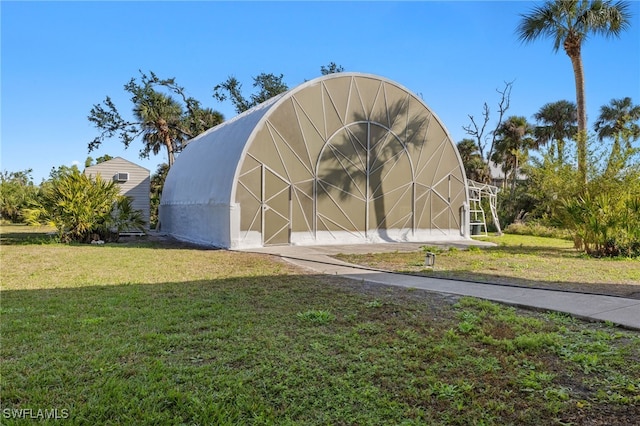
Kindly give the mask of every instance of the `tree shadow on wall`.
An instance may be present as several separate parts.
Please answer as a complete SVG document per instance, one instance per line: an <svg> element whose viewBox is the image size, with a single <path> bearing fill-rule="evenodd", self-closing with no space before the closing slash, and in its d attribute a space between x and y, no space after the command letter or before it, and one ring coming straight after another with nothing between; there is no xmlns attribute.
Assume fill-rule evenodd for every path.
<svg viewBox="0 0 640 426"><path fill-rule="evenodd" d="M428 143L425 139L429 125L434 116L426 110L427 114L414 114L411 120L406 119L409 112L410 96L389 105L382 111L373 111L369 117L357 113L353 120L333 135L327 142L320 155L316 177L318 181L318 198L330 198L348 219L350 225L354 227L353 231L362 231L356 226L363 218L350 218L350 212L345 210L354 203L353 197L364 202L364 231L376 230L379 236L387 241L393 241L386 230L404 221L399 228L413 228L414 214L413 186L415 178L410 153L410 147ZM403 120L407 120L406 125L399 127L402 134L397 134L392 131ZM369 204L373 204L373 218L369 212ZM395 193L390 203L387 200L391 193ZM344 204L344 208L338 205L338 201ZM397 191L402 192L398 197ZM389 219L393 213L393 220Z"/></svg>

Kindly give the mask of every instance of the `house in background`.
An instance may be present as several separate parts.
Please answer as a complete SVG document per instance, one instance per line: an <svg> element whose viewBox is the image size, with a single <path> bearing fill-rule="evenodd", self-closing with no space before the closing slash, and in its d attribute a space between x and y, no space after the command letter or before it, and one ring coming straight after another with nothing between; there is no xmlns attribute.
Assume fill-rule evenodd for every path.
<svg viewBox="0 0 640 426"><path fill-rule="evenodd" d="M150 216L150 171L147 169L120 157L117 157L86 168L85 167L84 174L94 178L100 175L103 180L113 180L119 186L121 195L132 197L132 207L137 210L141 210L146 224L145 228L149 230Z"/></svg>
<svg viewBox="0 0 640 426"><path fill-rule="evenodd" d="M491 180L491 185L495 186L502 189L507 188L507 187L511 181L511 175L507 176L503 170L501 164L498 164L490 160L489 165ZM527 176L519 169L516 176L517 181L521 182L526 180Z"/></svg>

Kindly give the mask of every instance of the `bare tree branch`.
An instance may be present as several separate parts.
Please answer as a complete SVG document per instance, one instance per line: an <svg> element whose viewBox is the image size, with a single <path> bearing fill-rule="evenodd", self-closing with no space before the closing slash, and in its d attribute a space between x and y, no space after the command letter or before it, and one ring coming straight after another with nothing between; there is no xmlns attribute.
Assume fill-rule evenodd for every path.
<svg viewBox="0 0 640 426"><path fill-rule="evenodd" d="M496 92L500 94L501 98L498 107L498 120L494 129L491 133L492 137L491 146L486 158L490 159L493 154L496 142L496 132L501 125L503 121L505 115L510 106L510 98L513 84L515 80L510 81L512 82L504 82L505 86L502 91L496 89Z"/></svg>
<svg viewBox="0 0 640 426"><path fill-rule="evenodd" d="M481 157L487 161L491 159L494 151L496 140L496 131L501 125L505 115L510 106L510 99L512 87L515 80L504 83L504 89L495 89L500 96L500 100L498 104L498 119L493 130L487 134L485 132L490 119L490 109L486 101L483 105L482 120L480 125L473 115L468 115L471 124L462 127L466 133L474 138L477 144ZM485 150L490 140L490 146L488 151L485 156Z"/></svg>
<svg viewBox="0 0 640 426"><path fill-rule="evenodd" d="M463 130L465 130L467 134L475 138L477 145L479 151L482 158L484 158L484 149L486 145L486 138L484 135L485 129L490 117L488 104L485 102L483 106L483 120L482 125L479 126L476 122L474 116L468 115L469 119L470 117L471 124L467 126L463 126Z"/></svg>

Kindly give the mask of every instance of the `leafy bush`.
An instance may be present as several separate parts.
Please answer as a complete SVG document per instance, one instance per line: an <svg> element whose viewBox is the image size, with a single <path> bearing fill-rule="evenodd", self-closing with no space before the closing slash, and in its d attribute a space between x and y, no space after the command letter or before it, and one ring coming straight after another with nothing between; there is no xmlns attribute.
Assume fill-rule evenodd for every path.
<svg viewBox="0 0 640 426"><path fill-rule="evenodd" d="M564 208L562 200L577 197L580 193L579 176L571 152L566 150L562 161L554 157L551 151L544 154L542 158L532 158L532 164L526 167L525 172L528 177L526 184L525 192L534 200L531 204L530 217L552 224L559 225L557 218Z"/></svg>
<svg viewBox="0 0 640 426"><path fill-rule="evenodd" d="M135 229L142 230L144 225L141 212L133 209L129 198L119 195L119 190L114 182L102 180L99 175L95 180L81 173L78 169L73 168L63 171L42 185L39 199L33 208L25 210L27 222L31 224L45 223L54 225L62 242L87 242L97 239L108 241L117 240L119 232L125 229Z"/></svg>
<svg viewBox="0 0 640 426"><path fill-rule="evenodd" d="M311 310L304 312L298 312L297 316L300 320L308 322L314 324L321 325L326 324L335 320L335 315L328 311L324 310Z"/></svg>
<svg viewBox="0 0 640 426"><path fill-rule="evenodd" d="M528 191L527 186L519 184L512 190L503 190L497 193L497 208L500 223L504 225L519 222L525 219L529 216L529 212L533 211L535 207L535 200ZM495 230L495 226L493 223L489 230ZM485 208L485 212L490 212L488 205Z"/></svg>
<svg viewBox="0 0 640 426"><path fill-rule="evenodd" d="M618 153L614 168L610 156L600 153L598 162L598 153L595 153L592 164L593 172L584 192L578 196L562 199L563 210L557 215L559 222L573 232L575 245L590 255L598 257L607 256L612 257L617 256L640 257L640 149L629 149L624 151L624 158L619 158L622 154Z"/></svg>
<svg viewBox="0 0 640 426"><path fill-rule="evenodd" d="M589 158L588 182L586 186L579 184L579 175L571 160L573 154L568 152L568 162L561 162L548 153L534 162L525 172L529 177L526 191L534 201L530 216L538 223L562 228L569 231L577 249L582 250L592 256L623 256L636 257L640 256L640 165L639 150L630 148L618 153L612 153L610 148L601 145L590 151ZM509 232L516 232L517 226L507 228Z"/></svg>
<svg viewBox="0 0 640 426"><path fill-rule="evenodd" d="M141 210L135 210L133 207L131 198L126 196L118 196L111 214L103 225L103 230L118 233L129 230L136 230L143 231L145 224L144 216Z"/></svg>
<svg viewBox="0 0 640 426"><path fill-rule="evenodd" d="M15 223L19 223L24 220L23 211L36 199L38 191L38 187L34 185L31 176L31 169L18 172L3 172L0 176L0 218Z"/></svg>
<svg viewBox="0 0 640 426"><path fill-rule="evenodd" d="M640 256L640 197L625 194L617 198L612 197L607 193L600 193L593 196L589 194L579 198L564 201L565 209L564 223L574 232L574 241L577 247L583 250L590 255L600 257L604 256L611 257L622 255L632 257Z"/></svg>
<svg viewBox="0 0 640 426"><path fill-rule="evenodd" d="M154 229L157 227L159 218L158 213L163 188L169 169L168 164L164 163L159 165L156 172L151 175L151 182L150 213L150 228Z"/></svg>

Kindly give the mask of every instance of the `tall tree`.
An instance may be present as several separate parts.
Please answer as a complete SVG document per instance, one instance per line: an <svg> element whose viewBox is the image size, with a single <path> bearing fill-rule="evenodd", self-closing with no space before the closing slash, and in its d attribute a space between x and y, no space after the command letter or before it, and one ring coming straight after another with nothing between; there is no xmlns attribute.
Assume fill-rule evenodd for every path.
<svg viewBox="0 0 640 426"><path fill-rule="evenodd" d="M152 151L155 156L164 148L167 153L169 166L173 165L176 151L179 151L182 144L188 137L187 132L182 129L182 106L171 97L157 91L151 91L138 97L133 110L134 116L139 124L139 128L144 144L140 154L147 159Z"/></svg>
<svg viewBox="0 0 640 426"><path fill-rule="evenodd" d="M95 164L99 164L110 160L114 158L106 153L105 155L101 156L96 159L95 160ZM85 161L85 168L94 165L94 159L91 157L89 155Z"/></svg>
<svg viewBox="0 0 640 426"><path fill-rule="evenodd" d="M500 99L497 110L498 116L492 131L487 131L487 126L491 118L490 109L486 101L483 105L482 122L478 120L472 115L468 115L470 122L468 126L463 126L463 130L475 140L481 157L489 161L493 154L496 141L496 135L495 133L502 123L505 115L510 106L510 99L513 83L514 81L504 83L504 90L496 89L496 93L500 94ZM488 145L488 152L484 153Z"/></svg>
<svg viewBox="0 0 640 426"><path fill-rule="evenodd" d="M253 87L257 88L257 92L253 93L247 98L242 92L242 85L234 76L230 76L223 82L215 86L213 90L213 97L217 100L221 102L228 100L232 103L237 113L239 114L279 94L290 89L283 80L284 74L277 75L272 73L261 73L253 78ZM345 68L331 61L328 65L319 67L321 75L343 72Z"/></svg>
<svg viewBox="0 0 640 426"><path fill-rule="evenodd" d="M545 104L534 116L535 120L539 123L534 130L534 134L536 139L535 143L538 148L549 143L553 144L550 151L556 150L558 160L561 165L564 160L563 155L566 140L575 137L577 130L577 112L576 105L572 102L564 100Z"/></svg>
<svg viewBox="0 0 640 426"><path fill-rule="evenodd" d="M141 72L140 83L134 77L123 88L130 93L133 106L133 120L124 119L108 95L103 103L94 105L88 118L101 133L88 146L89 152L98 148L105 139L118 137L127 148L137 138L142 137L143 146L140 152L140 158L148 158L150 153L157 154L165 148L170 167L173 163L175 156L182 149L184 142L209 128L221 123L223 119L222 114L207 108L202 108L200 102L186 95L185 89L177 84L174 78L160 79L152 72L148 75ZM180 100L175 99L170 95L176 95Z"/></svg>
<svg viewBox="0 0 640 426"><path fill-rule="evenodd" d="M534 131L527 121L525 117L517 116L512 116L503 122L496 132L496 144L495 151L492 157L493 162L501 165L506 177L510 175L512 192L513 194L521 165L526 159L528 155L528 150L534 145L534 140L531 136Z"/></svg>
<svg viewBox="0 0 640 426"><path fill-rule="evenodd" d="M483 183L490 183L491 177L488 165L482 157L477 146L476 141L466 138L457 143L457 148L464 166L467 179Z"/></svg>
<svg viewBox="0 0 640 426"><path fill-rule="evenodd" d="M581 181L586 185L587 177L586 153L587 133L587 120L585 94L585 82L581 52L582 44L590 34L602 35L609 37L618 37L630 24L629 3L624 1L613 2L609 0L553 0L533 8L528 14L521 15L522 20L517 28L518 38L524 42L530 42L539 38L549 38L553 40L553 48L556 53L561 45L571 61L573 69L576 89L576 94L578 133L577 137L578 149L578 168Z"/></svg>
<svg viewBox="0 0 640 426"><path fill-rule="evenodd" d="M275 96L288 90L288 86L283 82L284 74L277 75L270 73L262 73L257 76L253 77L253 87L259 89L256 93L250 95L248 99L242 94L242 85L235 77L231 76L225 81L215 86L213 97L218 101L222 102L228 99L232 102L237 113L239 114Z"/></svg>
<svg viewBox="0 0 640 426"><path fill-rule="evenodd" d="M340 65L338 65L334 62L330 62L327 66L321 66L320 71L321 71L321 75L328 75L330 74L344 72L344 68Z"/></svg>
<svg viewBox="0 0 640 426"><path fill-rule="evenodd" d="M605 174L608 177L613 177L621 169L625 166L626 162L633 150L632 143L640 138L640 105L633 105L632 101L630 97L626 97L621 99L612 99L609 105L601 106L599 118L594 125L594 129L597 134L598 140L602 141L609 138L613 140L612 146Z"/></svg>

